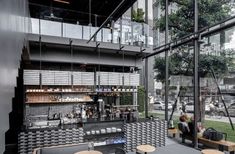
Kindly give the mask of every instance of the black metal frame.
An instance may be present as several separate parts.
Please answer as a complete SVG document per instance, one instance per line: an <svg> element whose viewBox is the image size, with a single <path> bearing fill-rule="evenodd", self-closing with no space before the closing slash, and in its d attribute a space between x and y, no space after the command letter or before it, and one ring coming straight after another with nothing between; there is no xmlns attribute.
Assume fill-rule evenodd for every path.
<svg viewBox="0 0 235 154"><path fill-rule="evenodd" d="M200 84L198 71L199 61L199 54L200 48L199 41L200 37L198 37L194 39L194 81L193 79L194 83L194 131L193 138L194 148L198 148L197 128L199 117L199 90ZM198 0L194 0L194 32L197 33L198 33L198 16L199 12L198 7Z"/></svg>
<svg viewBox="0 0 235 154"><path fill-rule="evenodd" d="M161 46L154 48L155 52L152 53L145 56L144 59L147 61L149 57L150 57L154 56L163 52L165 52L165 61L166 65L165 76L165 83L166 81L165 88L165 119L168 123L168 92L169 84L168 86L169 70L169 57L168 53L169 51L178 47L184 45L193 41L194 43L194 84L194 120L194 139L193 137L194 148L197 148L198 146L197 132L197 128L199 117L199 93L200 83L198 71L198 67L200 51L200 46L201 38L210 36L219 32L230 28L234 26L235 26L235 16L232 17L218 23L211 26L206 27L200 30L198 28L198 16L199 12L198 7L198 0L194 0L194 33L188 35L179 39L176 41L172 42L168 42L169 29L168 18L168 0L165 0L166 5L165 6L165 26L166 24L165 31L166 29L165 36L165 44ZM229 118L230 123L233 130L234 130L233 124L230 117L226 106L224 102L223 102L227 113ZM212 74L214 78L217 85L218 91L222 94L219 87L215 76L212 70ZM148 78L148 71L145 71L145 78ZM148 87L147 83L144 84L146 85L145 89L149 88ZM149 109L145 109L146 115ZM146 97L145 101L148 101L147 96ZM171 119L173 115L174 110L171 115ZM230 22L228 23L225 22Z"/></svg>
<svg viewBox="0 0 235 154"><path fill-rule="evenodd" d="M87 42L88 44L97 34L109 21L112 17L120 8L122 6L126 0L122 0L120 3L113 11L106 19L99 28L91 37Z"/></svg>
<svg viewBox="0 0 235 154"><path fill-rule="evenodd" d="M165 65L166 63L165 72L165 120L168 121L168 101L169 85L169 51L171 48L168 50L166 50L165 55ZM169 1L167 0L165 0L165 27L166 25L165 30L165 43L166 43L170 42L168 40L169 34L169 30L168 15L169 15L168 12L168 7Z"/></svg>

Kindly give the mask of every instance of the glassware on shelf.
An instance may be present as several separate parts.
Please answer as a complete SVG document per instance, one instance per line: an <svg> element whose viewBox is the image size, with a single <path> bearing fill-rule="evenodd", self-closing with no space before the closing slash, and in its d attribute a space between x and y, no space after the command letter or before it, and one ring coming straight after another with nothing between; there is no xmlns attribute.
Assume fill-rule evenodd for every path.
<svg viewBox="0 0 235 154"><path fill-rule="evenodd" d="M92 142L88 142L88 151L95 149L94 148L94 143Z"/></svg>

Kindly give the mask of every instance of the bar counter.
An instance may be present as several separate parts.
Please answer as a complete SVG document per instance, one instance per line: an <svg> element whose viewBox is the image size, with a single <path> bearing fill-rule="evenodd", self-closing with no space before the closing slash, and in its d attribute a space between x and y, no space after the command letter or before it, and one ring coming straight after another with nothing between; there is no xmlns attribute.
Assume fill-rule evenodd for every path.
<svg viewBox="0 0 235 154"><path fill-rule="evenodd" d="M61 125L57 127L48 128L32 129L25 129L20 132L18 137L19 149L19 153L26 153L30 152L34 149L40 147L47 147L63 145L72 144L77 144L90 142L94 142L94 146L109 146L111 151L113 149L113 145L125 149L126 152L129 152L136 148L137 145L148 144L160 147L165 145L165 141L167 124L165 121L157 119L140 119L136 122L137 121L126 121L122 119L91 119L87 120L84 120L79 123L75 124L67 124Z"/></svg>
<svg viewBox="0 0 235 154"><path fill-rule="evenodd" d="M124 119L103 119L99 118L101 119L92 119L80 120L80 122L71 124L60 124L57 126L53 126L49 127L49 126L37 128L35 127L36 128L30 127L32 128L27 128L26 126L22 127L21 131L26 131L24 132L32 131L49 130L69 129L74 129L72 128L76 129L81 128L85 125L87 124L104 123L120 122L124 122Z"/></svg>

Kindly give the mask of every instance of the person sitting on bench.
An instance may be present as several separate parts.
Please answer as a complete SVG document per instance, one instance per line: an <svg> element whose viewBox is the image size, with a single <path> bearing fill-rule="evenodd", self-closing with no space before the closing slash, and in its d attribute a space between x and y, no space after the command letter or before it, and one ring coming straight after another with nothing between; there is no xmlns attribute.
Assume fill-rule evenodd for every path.
<svg viewBox="0 0 235 154"><path fill-rule="evenodd" d="M183 134L184 135L188 135L186 136L191 135L190 129L189 126L187 122L188 118L187 115L182 115L183 116L180 116L179 120L181 121L178 123L178 127L179 129Z"/></svg>
<svg viewBox="0 0 235 154"><path fill-rule="evenodd" d="M194 133L194 117L191 117L190 122L187 122L188 117L186 115L182 115L179 120L181 121L178 123L178 127L180 131L181 131L183 136L182 135L183 139L185 137L193 137ZM205 129L201 126L199 127L198 125L197 130L197 132L202 134Z"/></svg>
<svg viewBox="0 0 235 154"><path fill-rule="evenodd" d="M193 115L190 119L190 123L189 121L188 124L190 131L191 135L195 134L194 133L194 119ZM204 127L200 125L201 126L197 126L197 133L202 133L206 130L205 129Z"/></svg>

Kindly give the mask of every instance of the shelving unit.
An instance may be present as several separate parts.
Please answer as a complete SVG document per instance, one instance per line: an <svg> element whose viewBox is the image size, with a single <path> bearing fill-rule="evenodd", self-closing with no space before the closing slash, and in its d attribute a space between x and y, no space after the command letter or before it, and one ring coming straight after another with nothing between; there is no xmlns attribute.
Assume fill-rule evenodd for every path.
<svg viewBox="0 0 235 154"><path fill-rule="evenodd" d="M61 104L66 103L64 104L73 103L84 103L93 102L93 99L89 96L96 94L93 90L94 89L93 86L75 86L73 87L69 85L63 86L42 86L41 89L37 88L37 86L31 86L26 86L25 95L25 103L28 104Z"/></svg>
<svg viewBox="0 0 235 154"><path fill-rule="evenodd" d="M26 90L26 93L30 93L35 94L35 93L44 94L42 93L47 94L51 94L56 93L54 94L67 93L73 93L71 94L76 93L82 93L95 94L95 92L91 91L69 91L65 92L59 91L50 91L36 92L27 92Z"/></svg>
<svg viewBox="0 0 235 154"><path fill-rule="evenodd" d="M61 101L47 102L48 101L42 102L26 102L26 104L56 104L69 103L86 103L93 102L93 100L89 101L71 101L65 102L67 101Z"/></svg>
<svg viewBox="0 0 235 154"><path fill-rule="evenodd" d="M64 117L72 121L74 116L70 116L73 112L76 117L80 117L84 110L90 110L97 111L97 104L93 102L98 94L98 97L119 96L123 93L132 93L137 95L137 86L139 86L139 74L133 73L105 72L79 72L65 71L43 70L24 70L25 104L25 123L33 123L33 118L26 118L38 115L48 115L42 120L52 119L59 116L64 123ZM126 121L118 119L117 120L90 122L82 122L81 127L83 128L84 134L88 131L94 130L94 129L98 130L112 127L121 128L122 132L115 132L99 134L84 135L83 142L92 141L101 146L105 146L114 145L123 148L125 139L124 138L124 131L123 126Z"/></svg>
<svg viewBox="0 0 235 154"><path fill-rule="evenodd" d="M123 121L125 120L115 120L111 121L111 120L109 121L105 121L89 123L84 123L83 127L84 131L84 142L94 142L95 149L98 149L102 151L102 150L104 147L106 151L107 149L110 153L114 153L115 152L115 148L113 148L114 146L117 148L124 148L125 141L126 141L124 137L124 131L123 127L125 122ZM106 133L100 134L93 134L87 135L85 132L94 130L93 131L97 130L106 129L107 128L118 128L122 130L121 132L112 132L108 133L106 130Z"/></svg>

